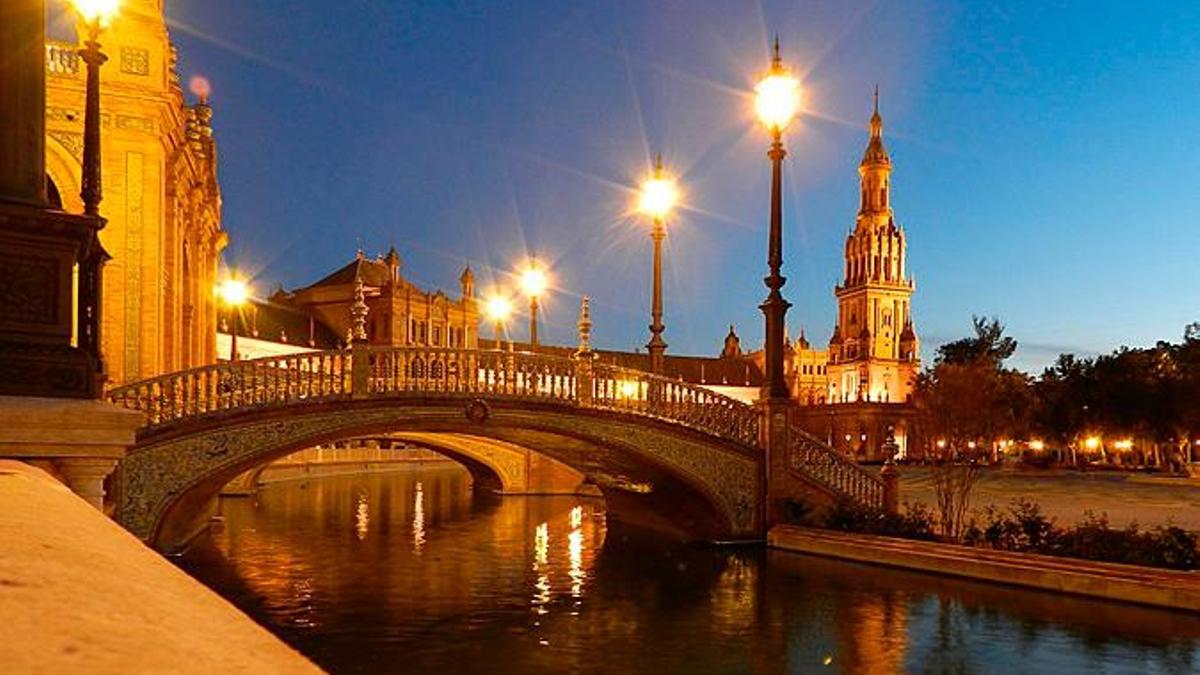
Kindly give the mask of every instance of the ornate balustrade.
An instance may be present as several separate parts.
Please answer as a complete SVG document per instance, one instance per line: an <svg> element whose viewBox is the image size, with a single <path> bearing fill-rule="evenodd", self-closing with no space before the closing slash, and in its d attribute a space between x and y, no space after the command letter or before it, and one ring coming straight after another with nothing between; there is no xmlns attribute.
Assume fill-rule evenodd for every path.
<svg viewBox="0 0 1200 675"><path fill-rule="evenodd" d="M636 370L601 364L592 364L591 407L637 412L671 420L749 445L758 445L761 413L754 407L706 388Z"/></svg>
<svg viewBox="0 0 1200 675"><path fill-rule="evenodd" d="M577 407L614 410L671 421L749 445L758 444L759 413L753 407L698 386L631 370L543 354L423 347L365 348L331 350L205 366L115 388L108 394L112 402L147 413L149 428L224 411L330 399L391 397L412 394L555 401ZM355 368L354 358L362 358L367 365Z"/></svg>
<svg viewBox="0 0 1200 675"><path fill-rule="evenodd" d="M815 481L844 498L875 508L884 508L884 485L882 480L845 456L816 439L809 434L793 426L789 431L788 463L790 468L810 480Z"/></svg>
<svg viewBox="0 0 1200 675"><path fill-rule="evenodd" d="M113 389L107 396L113 403L147 413L149 430L181 421L224 412L322 401L417 396L457 396L466 399L544 401L577 408L610 410L672 422L748 446L760 447L761 412L756 408L703 387L639 371L598 363L586 358L573 359L533 353L417 347L375 348L358 345L352 349L320 351L212 365L166 375ZM873 506L883 506L883 481L798 428L789 432L788 462L791 469L840 496Z"/></svg>
<svg viewBox="0 0 1200 675"><path fill-rule="evenodd" d="M74 75L80 73L80 58L78 52L79 46L61 42L48 42L45 46L47 73L55 75Z"/></svg>

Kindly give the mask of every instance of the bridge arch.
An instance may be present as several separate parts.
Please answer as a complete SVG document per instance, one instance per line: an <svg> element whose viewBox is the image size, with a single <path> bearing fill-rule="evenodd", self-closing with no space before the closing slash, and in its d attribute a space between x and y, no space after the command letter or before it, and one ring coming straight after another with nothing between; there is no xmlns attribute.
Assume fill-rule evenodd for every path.
<svg viewBox="0 0 1200 675"><path fill-rule="evenodd" d="M118 518L128 529L157 547L170 548L179 544L195 530L195 518L224 485L244 471L312 445L355 436L382 433L413 433L452 441L465 435L529 448L574 469L601 488L615 517L699 539L754 537L760 525L754 505L759 496L759 462L749 450L708 440L693 432L628 419L609 413L590 414L536 406L494 406L486 421L468 422L460 400L433 399L411 402L366 401L319 404L281 411L261 411L222 418L219 422L195 425L139 446L119 464L117 484ZM518 474L515 468L497 473Z"/></svg>

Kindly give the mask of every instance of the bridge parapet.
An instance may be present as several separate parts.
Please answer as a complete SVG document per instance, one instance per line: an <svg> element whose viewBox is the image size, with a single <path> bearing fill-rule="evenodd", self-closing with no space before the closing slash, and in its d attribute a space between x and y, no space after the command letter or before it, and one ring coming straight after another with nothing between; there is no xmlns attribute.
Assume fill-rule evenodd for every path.
<svg viewBox="0 0 1200 675"><path fill-rule="evenodd" d="M610 410L669 421L748 446L758 446L760 414L754 407L702 387L639 371L598 364L586 359L574 359L537 353L417 347L374 348L358 345L348 350L328 350L211 365L169 374L116 388L107 394L111 402L147 413L147 430L158 430L179 422L225 412L349 398L397 398L413 395L461 396L465 399L542 401L580 408Z"/></svg>

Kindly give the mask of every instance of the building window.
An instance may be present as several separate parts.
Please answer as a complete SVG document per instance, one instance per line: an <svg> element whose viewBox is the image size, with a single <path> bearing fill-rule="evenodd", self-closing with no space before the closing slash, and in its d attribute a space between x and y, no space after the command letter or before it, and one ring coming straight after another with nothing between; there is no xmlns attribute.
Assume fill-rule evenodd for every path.
<svg viewBox="0 0 1200 675"><path fill-rule="evenodd" d="M442 346L442 330L440 326L435 326L433 329L433 346Z"/></svg>

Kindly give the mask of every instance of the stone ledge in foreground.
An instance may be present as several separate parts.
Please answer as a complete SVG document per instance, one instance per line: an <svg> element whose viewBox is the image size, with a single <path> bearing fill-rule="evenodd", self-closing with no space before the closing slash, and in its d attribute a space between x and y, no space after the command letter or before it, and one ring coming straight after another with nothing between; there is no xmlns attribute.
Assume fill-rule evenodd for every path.
<svg viewBox="0 0 1200 675"><path fill-rule="evenodd" d="M253 673L257 675L321 673L320 669L258 625L225 600L171 564L40 469L13 460L0 460L0 621L4 636L0 643L0 671L7 673L172 674Z"/></svg>
<svg viewBox="0 0 1200 675"><path fill-rule="evenodd" d="M1007 584L1076 595L1191 611L1200 611L1200 573L1175 571L1054 556L998 551L948 544L915 541L889 537L856 534L778 524L768 532L768 545L778 549L982 581Z"/></svg>

